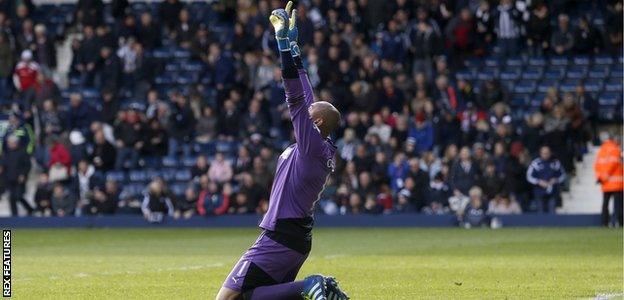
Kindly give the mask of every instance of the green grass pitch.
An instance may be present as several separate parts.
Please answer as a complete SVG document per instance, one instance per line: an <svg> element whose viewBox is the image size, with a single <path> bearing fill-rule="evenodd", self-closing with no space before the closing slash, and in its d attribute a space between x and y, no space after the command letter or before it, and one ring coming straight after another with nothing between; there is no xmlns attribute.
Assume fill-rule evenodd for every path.
<svg viewBox="0 0 624 300"><path fill-rule="evenodd" d="M310 273L334 274L353 299L565 299L594 298L600 295L612 295L621 300L623 291L623 232L619 229L504 229L497 230L428 229L315 229L312 253L299 274L299 279ZM93 299L213 299L224 279L241 254L257 237L258 229L149 229L21 230L13 230L13 296L19 299Z"/></svg>

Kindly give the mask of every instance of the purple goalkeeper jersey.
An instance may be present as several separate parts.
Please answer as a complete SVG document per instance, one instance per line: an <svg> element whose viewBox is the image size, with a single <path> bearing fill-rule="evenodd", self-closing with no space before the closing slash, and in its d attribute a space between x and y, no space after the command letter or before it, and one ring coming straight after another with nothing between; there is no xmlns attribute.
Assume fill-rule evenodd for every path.
<svg viewBox="0 0 624 300"><path fill-rule="evenodd" d="M330 140L321 136L320 132L309 116L308 108L313 102L313 94L306 71L299 69L299 78L283 80L289 110L294 129L296 143L285 149L278 159L275 177L272 187L269 202L269 207L259 227L267 230L290 233L305 234L311 230L314 205L323 189L328 176L333 170L335 165L334 156L336 149ZM282 229L282 224L293 224L293 220L295 225L302 228L292 230L287 228Z"/></svg>

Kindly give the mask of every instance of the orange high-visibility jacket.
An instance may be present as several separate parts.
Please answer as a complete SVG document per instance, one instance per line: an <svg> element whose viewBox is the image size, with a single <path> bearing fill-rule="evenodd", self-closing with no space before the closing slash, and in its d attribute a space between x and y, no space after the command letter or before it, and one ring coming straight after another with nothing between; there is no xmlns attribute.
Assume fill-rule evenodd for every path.
<svg viewBox="0 0 624 300"><path fill-rule="evenodd" d="M622 191L624 188L624 171L622 159L622 154L619 145L612 140L606 140L600 148L597 154L597 157L594 166L596 177L601 183L603 192L613 192Z"/></svg>

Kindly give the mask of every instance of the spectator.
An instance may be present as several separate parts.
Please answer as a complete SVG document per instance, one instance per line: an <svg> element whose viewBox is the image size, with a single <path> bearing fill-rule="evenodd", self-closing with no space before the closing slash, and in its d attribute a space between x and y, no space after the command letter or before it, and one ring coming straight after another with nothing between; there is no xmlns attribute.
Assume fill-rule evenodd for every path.
<svg viewBox="0 0 624 300"><path fill-rule="evenodd" d="M109 171L115 168L116 157L117 151L113 145L106 140L103 130L99 130L94 133L94 142L91 154L90 155L90 161L92 161L96 170L103 172Z"/></svg>
<svg viewBox="0 0 624 300"><path fill-rule="evenodd" d="M565 14L560 14L558 17L558 27L556 31L552 34L550 43L553 51L556 55L562 55L569 54L573 48L575 42L573 33L571 31L569 24L569 17Z"/></svg>
<svg viewBox="0 0 624 300"><path fill-rule="evenodd" d="M475 164L473 162L469 148L463 147L460 151L458 160L451 165L450 174L450 185L455 195L458 192L466 196L469 190L469 189L475 185L480 179L480 172L479 167Z"/></svg>
<svg viewBox="0 0 624 300"><path fill-rule="evenodd" d="M9 78L12 74L13 60L13 50L7 36L4 32L0 31L0 98L9 98Z"/></svg>
<svg viewBox="0 0 624 300"><path fill-rule="evenodd" d="M52 206L55 216L60 217L66 217L71 216L74 214L76 206L76 200L72 193L65 188L62 183L55 183L52 190L52 194L51 198Z"/></svg>
<svg viewBox="0 0 624 300"><path fill-rule="evenodd" d="M44 172L39 174L35 195L34 198L36 206L33 213L37 216L49 217L53 215L52 204L51 200L52 198L52 186L49 181L48 174Z"/></svg>
<svg viewBox="0 0 624 300"><path fill-rule="evenodd" d="M527 181L533 185L533 195L539 206L542 213L555 213L555 209L557 200L560 196L560 185L566 180L566 174L561 164L557 159L552 157L551 151L548 146L541 146L539 157L532 161L527 171Z"/></svg>
<svg viewBox="0 0 624 300"><path fill-rule="evenodd" d="M180 148L182 151L184 156L186 157L190 156L190 147L188 144L192 137L192 131L194 127L195 119L185 97L180 95L175 95L173 99L172 113L169 117L169 145L168 147L169 157L176 157Z"/></svg>
<svg viewBox="0 0 624 300"><path fill-rule="evenodd" d="M504 57L518 55L520 32L521 34L521 13L514 5L514 1L510 0L501 0L493 16L495 27L495 31L497 35L497 42L499 49L500 55Z"/></svg>
<svg viewBox="0 0 624 300"><path fill-rule="evenodd" d="M26 209L28 214L32 213L33 209L29 203L24 198L26 180L31 167L30 159L24 148L20 146L18 136L11 135L7 140L7 150L2 155L0 167L0 173L3 182L0 186L5 186L8 190L12 216L18 216L18 209L17 204L19 203Z"/></svg>
<svg viewBox="0 0 624 300"><path fill-rule="evenodd" d="M118 116L118 118L115 122L115 135L117 151L115 165L115 169L120 170L124 168L132 168L137 165L139 158L139 153L145 144L144 139L144 127L140 116L134 109L128 109L125 111L121 111Z"/></svg>
<svg viewBox="0 0 624 300"><path fill-rule="evenodd" d="M576 54L591 55L599 53L602 46L602 39L599 32L593 27L585 17L580 17L578 25L574 34L574 51Z"/></svg>
<svg viewBox="0 0 624 300"><path fill-rule="evenodd" d="M150 222L162 222L165 216L173 216L174 212L174 207L171 198L166 194L164 185L160 179L156 179L149 182L148 189L145 194L141 206L141 210L145 218Z"/></svg>
<svg viewBox="0 0 624 300"><path fill-rule="evenodd" d="M117 208L119 194L117 184L115 181L108 180L106 181L103 191L101 187L97 186L93 188L93 192L90 196L89 201L85 209L85 213L93 215L110 215L115 213Z"/></svg>
<svg viewBox="0 0 624 300"><path fill-rule="evenodd" d="M614 207L614 213L617 217L617 221L620 228L624 224L623 215L623 199L624 181L622 175L624 173L622 159L620 142L618 137L607 134L603 134L605 138L603 143L598 151L596 160L594 164L594 168L596 175L596 180L601 186L603 194L602 217L602 226L609 226L609 201L613 197Z"/></svg>
<svg viewBox="0 0 624 300"><path fill-rule="evenodd" d="M527 26L527 41L528 51L530 55L541 56L548 52L550 45L550 35L551 31L550 26L550 18L548 6L544 4L538 4L532 11Z"/></svg>
<svg viewBox="0 0 624 300"><path fill-rule="evenodd" d="M489 215L500 215L519 214L523 213L520 206L517 202L511 199L507 195L501 194L497 194L489 203L487 213Z"/></svg>
<svg viewBox="0 0 624 300"><path fill-rule="evenodd" d="M15 70L13 76L13 81L15 86L18 91L23 93L27 91L35 85L36 81L40 68L38 64L32 60L33 56L32 51L28 50L24 50L21 54L21 58L15 67Z"/></svg>
<svg viewBox="0 0 624 300"><path fill-rule="evenodd" d="M233 175L233 171L231 165L229 161L225 159L224 153L220 152L215 155L215 159L211 164L208 170L208 176L210 180L219 183L223 183L229 181Z"/></svg>
<svg viewBox="0 0 624 300"><path fill-rule="evenodd" d="M86 131L92 123L96 118L96 113L90 105L84 101L81 93L75 92L70 95L70 107L69 111L67 115L67 123L66 128L73 130Z"/></svg>
<svg viewBox="0 0 624 300"><path fill-rule="evenodd" d="M54 70L57 64L56 59L56 49L53 41L49 39L46 26L42 24L37 24L34 28L34 40L33 46L31 46L34 56L34 60L44 69L50 70Z"/></svg>
<svg viewBox="0 0 624 300"><path fill-rule="evenodd" d="M458 220L461 226L463 226L467 228L483 226L487 226L489 222L489 217L486 210L483 205L482 192L479 187L472 187L469 192L470 198L469 202L463 211L458 216Z"/></svg>
<svg viewBox="0 0 624 300"><path fill-rule="evenodd" d="M174 218L177 219L181 218L188 219L194 215L197 211L196 204L198 200L198 196L193 186L188 186L185 190L183 197L177 197L174 206L175 210L174 214Z"/></svg>

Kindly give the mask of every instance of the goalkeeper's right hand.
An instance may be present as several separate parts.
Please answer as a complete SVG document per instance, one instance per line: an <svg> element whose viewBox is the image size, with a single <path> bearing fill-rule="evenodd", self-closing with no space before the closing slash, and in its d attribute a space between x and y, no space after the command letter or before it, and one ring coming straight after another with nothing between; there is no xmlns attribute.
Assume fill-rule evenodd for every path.
<svg viewBox="0 0 624 300"><path fill-rule="evenodd" d="M290 43L291 53L293 57L300 56L300 50L298 44L298 30L296 22L296 16L297 10L292 8L294 2L289 1L286 6L285 11L290 17L288 27L288 36Z"/></svg>

